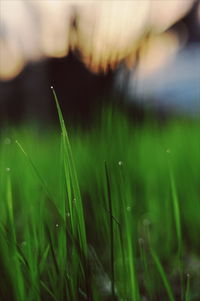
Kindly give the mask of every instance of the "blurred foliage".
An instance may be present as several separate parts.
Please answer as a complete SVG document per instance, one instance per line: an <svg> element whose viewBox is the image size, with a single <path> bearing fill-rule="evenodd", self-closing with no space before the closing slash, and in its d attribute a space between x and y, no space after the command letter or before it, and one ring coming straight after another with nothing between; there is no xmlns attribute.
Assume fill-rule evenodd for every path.
<svg viewBox="0 0 200 301"><path fill-rule="evenodd" d="M34 126L26 126L19 128L9 128L2 130L0 152L0 230L1 242L0 249L1 285L0 292L1 300L75 300L114 300L114 294L121 300L158 300L181 300L199 300L199 271L200 259L198 255L200 250L199 241L200 222L199 218L200 208L199 196L200 160L200 120L172 120L163 124L150 117L142 124L135 123L116 110L112 109L104 111L92 129L85 131L74 129L70 130L71 147L60 111L61 131L55 128L41 130ZM105 161L107 168L107 177L105 170Z"/></svg>

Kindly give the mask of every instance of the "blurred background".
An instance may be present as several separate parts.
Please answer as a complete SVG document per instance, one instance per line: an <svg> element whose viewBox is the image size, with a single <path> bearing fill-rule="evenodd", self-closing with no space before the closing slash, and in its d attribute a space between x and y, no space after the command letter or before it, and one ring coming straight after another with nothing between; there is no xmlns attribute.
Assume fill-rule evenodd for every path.
<svg viewBox="0 0 200 301"><path fill-rule="evenodd" d="M50 87L53 86L58 96L64 114L66 118L77 123L88 124L104 105L116 103L131 112L140 119L144 111L153 110L158 116L185 115L193 118L199 115L200 109L200 0L194 0L152 1L154 0L134 1L81 1L71 0L67 1L51 0L36 1L32 0L1 0L0 6L0 124L11 122L15 124L26 120L47 123L51 122L57 117Z"/></svg>

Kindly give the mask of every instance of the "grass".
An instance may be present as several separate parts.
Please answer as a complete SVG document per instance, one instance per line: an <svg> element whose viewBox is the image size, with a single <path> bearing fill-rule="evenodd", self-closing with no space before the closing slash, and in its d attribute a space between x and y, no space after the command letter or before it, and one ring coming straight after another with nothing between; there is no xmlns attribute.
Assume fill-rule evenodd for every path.
<svg viewBox="0 0 200 301"><path fill-rule="evenodd" d="M126 116L113 109L104 112L100 121L87 131L71 129L69 137L56 95L53 90L61 129L54 128L40 130L36 127L27 125L20 128L9 127L2 130L0 141L0 272L0 300L19 301L72 301L91 300L97 301L112 300L141 301L145 300L156 301L174 300L193 301L199 300L200 260L199 256L200 208L199 190L200 168L200 124L199 120L185 120L171 121L161 126L155 121L147 121L140 125L130 121Z"/></svg>

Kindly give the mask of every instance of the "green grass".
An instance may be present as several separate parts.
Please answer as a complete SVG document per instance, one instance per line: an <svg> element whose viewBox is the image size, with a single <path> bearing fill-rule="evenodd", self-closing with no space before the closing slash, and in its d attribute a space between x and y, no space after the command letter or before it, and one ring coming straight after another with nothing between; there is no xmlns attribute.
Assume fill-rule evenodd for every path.
<svg viewBox="0 0 200 301"><path fill-rule="evenodd" d="M155 121L147 121L140 125L130 121L126 116L114 109L106 110L96 124L88 132L74 129L69 131L69 137L57 99L54 92L60 127L40 130L36 127L28 125L18 128L9 127L2 130L0 138L0 294L0 300L12 301L73 301L90 300L95 301L114 300L141 301L145 300L156 301L174 300L193 301L199 300L200 273L198 267L200 263L199 252L200 214L200 124L199 120L185 120L171 121L161 126Z"/></svg>

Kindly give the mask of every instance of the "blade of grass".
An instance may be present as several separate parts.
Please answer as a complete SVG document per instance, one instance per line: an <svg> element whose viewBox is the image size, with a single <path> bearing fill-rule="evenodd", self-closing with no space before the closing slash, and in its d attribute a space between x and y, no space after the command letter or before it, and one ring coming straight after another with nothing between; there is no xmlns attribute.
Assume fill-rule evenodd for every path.
<svg viewBox="0 0 200 301"><path fill-rule="evenodd" d="M13 213L13 201L12 190L11 179L10 174L8 174L7 181L7 199L8 217L9 223L8 221L8 226L11 231L11 235L10 239L11 245L9 249L8 250L10 254L11 259L13 263L13 265L11 271L10 271L14 288L15 288L15 293L17 297L18 300L21 301L25 300L24 281L23 276L20 265L20 260L18 255L15 228L14 218Z"/></svg>
<svg viewBox="0 0 200 301"><path fill-rule="evenodd" d="M160 261L155 251L151 248L151 254L157 269L160 275L162 280L168 296L170 301L175 301L175 298L174 298L172 290L168 280L166 274Z"/></svg>
<svg viewBox="0 0 200 301"><path fill-rule="evenodd" d="M182 258L183 254L182 243L182 238L181 223L180 208L179 201L177 193L175 180L172 168L170 162L169 163L169 172L171 188L172 195L172 199L174 212L174 216L176 231L178 247L178 265L180 277L181 295L182 301L183 299L184 293L184 289L183 270L183 262Z"/></svg>
<svg viewBox="0 0 200 301"><path fill-rule="evenodd" d="M109 214L110 232L110 253L111 271L111 292L113 299L115 296L115 278L114 259L114 239L113 220L113 216L112 203L111 194L110 179L108 171L107 163L105 161L105 170L107 187L108 205L109 210Z"/></svg>
<svg viewBox="0 0 200 301"><path fill-rule="evenodd" d="M191 275L187 274L186 288L185 295L185 301L190 301L190 276Z"/></svg>
<svg viewBox="0 0 200 301"><path fill-rule="evenodd" d="M63 117L55 90L51 87L56 105L58 113L61 129L62 136L63 156L64 167L66 180L69 208L70 217L73 235L77 236L80 242L80 244L85 255L87 255L87 244L85 226L85 221L82 202L80 192L77 175L73 158L72 153L71 146L69 140L68 135ZM74 208L76 210L74 213Z"/></svg>

